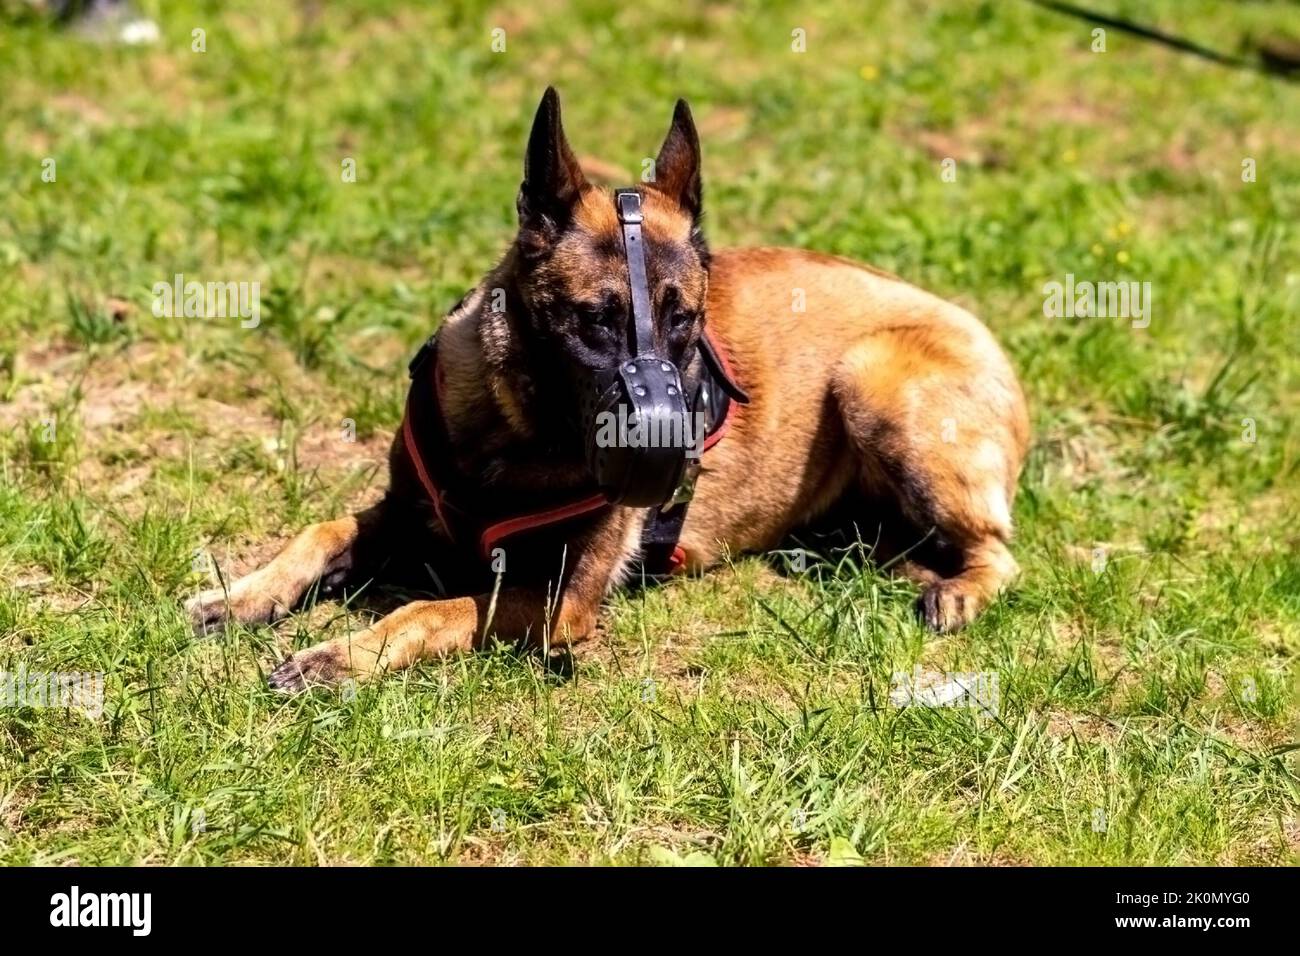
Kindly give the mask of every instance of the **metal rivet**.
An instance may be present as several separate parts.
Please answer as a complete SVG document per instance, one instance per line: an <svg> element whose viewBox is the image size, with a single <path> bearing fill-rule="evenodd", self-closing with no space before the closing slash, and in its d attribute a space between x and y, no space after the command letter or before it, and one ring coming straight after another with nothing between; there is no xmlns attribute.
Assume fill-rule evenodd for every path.
<svg viewBox="0 0 1300 956"><path fill-rule="evenodd" d="M676 388L670 385L667 389L667 394L671 396L677 394Z"/></svg>
<svg viewBox="0 0 1300 956"><path fill-rule="evenodd" d="M635 389L635 393L640 397L644 397L646 394L646 389L638 385Z"/></svg>
<svg viewBox="0 0 1300 956"><path fill-rule="evenodd" d="M625 367L626 372L634 372L638 369L634 363L628 363Z"/></svg>
<svg viewBox="0 0 1300 956"><path fill-rule="evenodd" d="M661 369L665 372L671 372L671 365L666 362L661 362Z"/></svg>

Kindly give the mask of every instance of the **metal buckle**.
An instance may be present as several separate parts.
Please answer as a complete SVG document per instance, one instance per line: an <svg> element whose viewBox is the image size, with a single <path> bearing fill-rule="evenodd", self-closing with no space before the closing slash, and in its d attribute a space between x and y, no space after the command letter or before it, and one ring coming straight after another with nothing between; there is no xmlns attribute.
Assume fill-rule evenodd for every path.
<svg viewBox="0 0 1300 956"><path fill-rule="evenodd" d="M665 513L677 505L692 501L696 485L701 469L701 463L699 458L687 460L679 483L673 494L660 510Z"/></svg>
<svg viewBox="0 0 1300 956"><path fill-rule="evenodd" d="M643 216L641 210L641 197L635 190L630 189L616 191L616 199L619 221L625 224L639 224L643 222Z"/></svg>

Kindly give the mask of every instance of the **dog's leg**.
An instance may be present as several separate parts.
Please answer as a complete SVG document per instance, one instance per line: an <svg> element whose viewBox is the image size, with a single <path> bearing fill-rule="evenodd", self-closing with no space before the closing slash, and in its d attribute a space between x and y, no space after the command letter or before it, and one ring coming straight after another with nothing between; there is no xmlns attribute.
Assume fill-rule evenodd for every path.
<svg viewBox="0 0 1300 956"><path fill-rule="evenodd" d="M381 532L388 503L382 502L368 509L347 517L312 525L301 532L267 565L234 581L228 589L216 588L203 591L186 602L186 610L195 629L202 632L226 620L248 623L271 622L285 616L317 580L331 586L355 571L361 563L358 556Z"/></svg>
<svg viewBox="0 0 1300 956"><path fill-rule="evenodd" d="M874 494L892 494L905 518L927 539L901 567L924 587L917 609L929 627L948 632L968 624L1016 574L1018 567L1007 546L1012 532L1010 506L1028 438L1028 423L1020 390L996 347L977 336L968 338L948 327L910 326L877 333L849 350L832 383L850 439L861 461L864 485Z"/></svg>
<svg viewBox="0 0 1300 956"><path fill-rule="evenodd" d="M591 534L578 537L566 554L574 566L559 588L505 587L498 594L412 602L359 633L324 642L293 654L276 668L268 680L272 688L293 693L313 684L333 684L348 678L362 681L423 661L483 647L493 637L534 646L575 644L594 635L602 598L617 581L636 546L642 522L641 515L620 509Z"/></svg>
<svg viewBox="0 0 1300 956"><path fill-rule="evenodd" d="M313 685L332 685L349 678L362 681L424 661L484 647L491 636L537 645L560 645L580 642L594 634L599 604L567 593L550 605L544 592L507 588L498 594L494 607L491 595L411 602L361 632L322 643L291 655L272 672L268 683L275 689L292 693Z"/></svg>

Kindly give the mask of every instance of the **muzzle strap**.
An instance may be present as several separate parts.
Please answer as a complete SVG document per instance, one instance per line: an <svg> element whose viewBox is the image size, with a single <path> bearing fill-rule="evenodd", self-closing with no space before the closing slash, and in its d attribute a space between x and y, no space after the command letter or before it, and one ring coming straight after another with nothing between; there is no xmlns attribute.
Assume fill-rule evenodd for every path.
<svg viewBox="0 0 1300 956"><path fill-rule="evenodd" d="M654 353L653 319L645 260L644 241L642 233L643 219L640 194L634 189L616 190L616 207L623 234L631 291L632 319L632 354L637 355L649 355Z"/></svg>

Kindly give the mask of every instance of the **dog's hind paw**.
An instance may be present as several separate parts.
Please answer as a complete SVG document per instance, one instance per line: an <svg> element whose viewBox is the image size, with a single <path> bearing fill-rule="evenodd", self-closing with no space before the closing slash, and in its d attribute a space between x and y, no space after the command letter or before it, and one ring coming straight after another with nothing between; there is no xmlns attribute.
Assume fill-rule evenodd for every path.
<svg viewBox="0 0 1300 956"><path fill-rule="evenodd" d="M971 622L987 603L979 590L961 579L944 579L925 588L917 603L917 613L929 628L941 634L958 630Z"/></svg>

